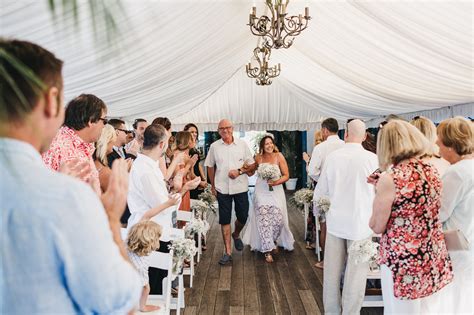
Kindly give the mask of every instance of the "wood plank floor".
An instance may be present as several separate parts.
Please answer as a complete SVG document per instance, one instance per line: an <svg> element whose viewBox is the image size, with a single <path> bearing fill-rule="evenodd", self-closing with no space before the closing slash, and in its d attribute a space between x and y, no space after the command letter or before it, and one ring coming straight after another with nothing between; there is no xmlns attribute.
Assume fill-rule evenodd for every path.
<svg viewBox="0 0 474 315"><path fill-rule="evenodd" d="M204 252L200 262L196 269L193 289L188 288L188 279L184 279L187 287L185 293L186 307L183 314L310 314L324 314L322 298L323 286L323 271L312 266L316 261L316 256L313 251L306 250L303 239L304 223L301 212L289 206L288 210L290 226L296 240L294 252L281 251L276 255L274 264L266 264L263 254L251 252L248 246L241 252L234 251L232 264L225 266L220 266L218 262L224 250L220 229L217 218L213 216L209 219L211 227L208 236L208 249ZM378 308L363 308L361 314L382 314L384 309Z"/></svg>

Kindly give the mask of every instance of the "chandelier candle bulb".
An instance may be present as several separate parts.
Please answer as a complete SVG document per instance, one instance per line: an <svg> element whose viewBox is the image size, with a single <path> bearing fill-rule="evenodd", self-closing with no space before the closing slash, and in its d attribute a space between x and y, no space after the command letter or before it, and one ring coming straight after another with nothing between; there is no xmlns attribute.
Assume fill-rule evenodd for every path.
<svg viewBox="0 0 474 315"><path fill-rule="evenodd" d="M252 16L256 16L256 6L253 6L252 9L251 14Z"/></svg>
<svg viewBox="0 0 474 315"><path fill-rule="evenodd" d="M309 17L309 7L305 7L305 16L306 18Z"/></svg>

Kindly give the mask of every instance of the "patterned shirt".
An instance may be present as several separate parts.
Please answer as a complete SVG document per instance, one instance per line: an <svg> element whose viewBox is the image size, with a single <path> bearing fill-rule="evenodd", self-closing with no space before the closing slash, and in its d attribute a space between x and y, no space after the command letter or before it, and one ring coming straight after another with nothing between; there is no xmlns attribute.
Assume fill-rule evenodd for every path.
<svg viewBox="0 0 474 315"><path fill-rule="evenodd" d="M64 162L74 159L78 159L81 161L89 161L91 164L93 177L98 180L98 172L95 167L92 157L95 148L93 143L87 143L81 138L77 134L74 130L66 126L62 126L58 131L50 146L49 150L42 154L43 160L47 167L53 170L58 171Z"/></svg>
<svg viewBox="0 0 474 315"><path fill-rule="evenodd" d="M451 262L446 247L439 217L441 185L441 181L437 171L432 165L413 159L407 163L395 165L387 172L393 176L396 190L396 196L392 206L391 213L386 230L383 234L380 243L380 263L388 266L392 272L394 287L394 296L400 299L416 299L429 296L438 291L453 280L453 276Z"/></svg>

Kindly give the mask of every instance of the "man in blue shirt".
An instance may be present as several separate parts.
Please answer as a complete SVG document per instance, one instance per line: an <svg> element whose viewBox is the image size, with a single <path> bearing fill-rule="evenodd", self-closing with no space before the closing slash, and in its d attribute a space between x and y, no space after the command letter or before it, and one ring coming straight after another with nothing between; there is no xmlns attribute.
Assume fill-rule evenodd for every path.
<svg viewBox="0 0 474 315"><path fill-rule="evenodd" d="M5 314L126 314L136 306L141 292L141 286L138 275L126 257L125 249L120 236L120 217L124 208L127 194L128 180L125 161L114 165L108 190L102 195L102 202L88 185L72 177L51 171L45 167L40 156L48 147L64 119L62 69L62 62L51 53L37 45L24 41L0 39L0 64L10 79L1 82L3 94L0 105L0 161L1 265L0 311ZM24 72L25 67L36 76L36 80Z"/></svg>

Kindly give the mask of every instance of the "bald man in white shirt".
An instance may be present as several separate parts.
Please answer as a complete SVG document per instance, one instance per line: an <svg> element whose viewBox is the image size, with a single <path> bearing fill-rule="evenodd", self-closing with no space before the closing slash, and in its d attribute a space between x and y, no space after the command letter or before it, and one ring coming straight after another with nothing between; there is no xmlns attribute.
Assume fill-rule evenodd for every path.
<svg viewBox="0 0 474 315"><path fill-rule="evenodd" d="M368 263L362 263L356 264L352 255L348 255L348 250L353 242L369 239L372 234L369 223L374 195L374 189L367 181L367 177L378 168L378 160L375 154L364 149L361 144L366 138L366 125L360 120L356 119L349 123L346 130L344 146L328 155L313 196L317 200L323 196L328 196L331 202L330 208L326 215L327 229L327 236L325 246L325 259L323 297L324 306L326 314L359 314L362 306L368 269ZM345 267L344 284L341 299L340 280Z"/></svg>

